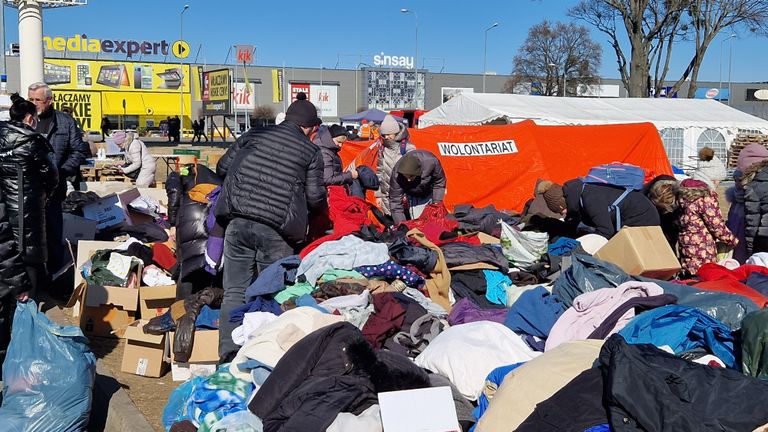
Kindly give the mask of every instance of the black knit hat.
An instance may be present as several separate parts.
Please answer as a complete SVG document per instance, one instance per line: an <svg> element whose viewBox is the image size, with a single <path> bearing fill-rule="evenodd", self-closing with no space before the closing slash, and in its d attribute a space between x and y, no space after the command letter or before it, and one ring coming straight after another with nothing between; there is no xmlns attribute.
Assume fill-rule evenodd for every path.
<svg viewBox="0 0 768 432"><path fill-rule="evenodd" d="M317 115L317 109L312 103L308 101L306 95L302 92L297 95L297 100L290 104L286 112L285 121L289 121L304 127L310 127L322 124L322 120Z"/></svg>
<svg viewBox="0 0 768 432"><path fill-rule="evenodd" d="M397 165L398 169L398 173L405 176L411 176L416 177L422 175L422 165L420 160L412 153L407 153L401 160Z"/></svg>
<svg viewBox="0 0 768 432"><path fill-rule="evenodd" d="M329 131L331 135L332 139L340 136L346 136L348 135L347 130L343 127L337 124L334 124L329 127Z"/></svg>

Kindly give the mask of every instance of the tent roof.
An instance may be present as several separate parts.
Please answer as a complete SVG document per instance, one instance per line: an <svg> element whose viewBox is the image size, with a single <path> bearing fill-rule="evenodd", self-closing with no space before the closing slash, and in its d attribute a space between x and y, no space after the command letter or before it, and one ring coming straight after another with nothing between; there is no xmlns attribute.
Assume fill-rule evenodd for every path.
<svg viewBox="0 0 768 432"><path fill-rule="evenodd" d="M421 117L419 122L422 127L434 125L481 125L503 117L512 123L530 119L541 125L593 125L650 122L658 129L699 127L708 128L731 127L768 130L768 121L745 113L713 100L634 98L591 98L530 96L526 95L462 93Z"/></svg>
<svg viewBox="0 0 768 432"><path fill-rule="evenodd" d="M342 117L339 119L343 122L358 122L364 120L375 123L381 123L387 114L386 112L374 108L367 110L351 115ZM404 120L402 118L397 116L392 116L397 120L402 122Z"/></svg>

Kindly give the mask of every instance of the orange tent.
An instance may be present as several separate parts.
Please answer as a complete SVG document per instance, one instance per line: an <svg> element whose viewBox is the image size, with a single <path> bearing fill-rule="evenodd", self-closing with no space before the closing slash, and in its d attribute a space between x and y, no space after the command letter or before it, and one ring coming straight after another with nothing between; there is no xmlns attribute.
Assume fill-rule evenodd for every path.
<svg viewBox="0 0 768 432"><path fill-rule="evenodd" d="M520 211L532 196L537 179L548 179L559 183L585 175L592 166L615 162L629 163L645 168L647 178L662 174L673 174L657 129L649 123L590 126L540 126L529 120L512 125L494 126L433 126L428 128L410 130L411 140L417 148L430 151L440 159L448 179L446 204L450 209L459 204L472 204L479 207L492 204L498 208ZM376 142L346 142L341 154L345 164L367 165L375 169L377 157Z"/></svg>

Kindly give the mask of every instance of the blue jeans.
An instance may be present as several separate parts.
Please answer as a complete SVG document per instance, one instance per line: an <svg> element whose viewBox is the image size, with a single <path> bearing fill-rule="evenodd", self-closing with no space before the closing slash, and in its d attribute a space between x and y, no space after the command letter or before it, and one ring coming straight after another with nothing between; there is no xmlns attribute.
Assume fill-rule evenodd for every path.
<svg viewBox="0 0 768 432"><path fill-rule="evenodd" d="M293 254L293 250L276 230L260 223L242 218L236 218L230 222L226 229L223 256L223 282L224 294L221 309L219 351L220 358L224 360L239 350L239 346L232 341L231 332L237 326L229 321L232 310L245 304L245 291L259 273L276 261Z"/></svg>

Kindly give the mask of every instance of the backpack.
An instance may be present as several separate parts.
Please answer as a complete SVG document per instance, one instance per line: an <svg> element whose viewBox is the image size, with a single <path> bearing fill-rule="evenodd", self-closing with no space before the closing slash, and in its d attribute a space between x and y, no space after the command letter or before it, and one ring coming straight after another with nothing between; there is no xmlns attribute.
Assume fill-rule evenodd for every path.
<svg viewBox="0 0 768 432"><path fill-rule="evenodd" d="M604 185L612 186L625 189L623 193L609 206L608 211L615 211L615 227L618 232L621 228L621 212L618 206L631 192L642 190L644 185L645 175L644 169L630 164L612 163L593 167L583 179L582 194L587 184Z"/></svg>

